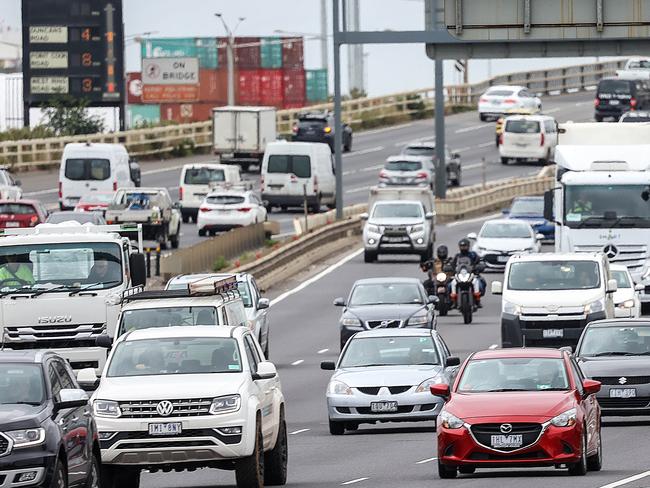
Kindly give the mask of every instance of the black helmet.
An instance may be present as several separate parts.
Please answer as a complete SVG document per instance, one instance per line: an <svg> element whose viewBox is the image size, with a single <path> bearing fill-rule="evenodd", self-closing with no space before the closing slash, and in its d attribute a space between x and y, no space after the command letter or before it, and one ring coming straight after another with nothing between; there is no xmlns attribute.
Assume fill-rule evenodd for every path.
<svg viewBox="0 0 650 488"><path fill-rule="evenodd" d="M470 241L466 238L464 238L460 240L458 244L461 251L468 251L470 247Z"/></svg>
<svg viewBox="0 0 650 488"><path fill-rule="evenodd" d="M448 250L447 246L443 245L439 245L436 250L436 254L439 259L444 260L448 258Z"/></svg>

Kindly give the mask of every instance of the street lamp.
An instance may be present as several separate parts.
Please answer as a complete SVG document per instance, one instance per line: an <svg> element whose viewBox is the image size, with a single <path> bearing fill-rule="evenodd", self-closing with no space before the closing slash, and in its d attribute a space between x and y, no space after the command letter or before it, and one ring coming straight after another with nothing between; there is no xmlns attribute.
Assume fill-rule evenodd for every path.
<svg viewBox="0 0 650 488"><path fill-rule="evenodd" d="M234 64L234 37L238 28L245 19L244 17L239 17L238 22L233 30L231 30L220 12L213 14L220 20L227 34L227 59L228 81L228 105L235 105L235 95Z"/></svg>

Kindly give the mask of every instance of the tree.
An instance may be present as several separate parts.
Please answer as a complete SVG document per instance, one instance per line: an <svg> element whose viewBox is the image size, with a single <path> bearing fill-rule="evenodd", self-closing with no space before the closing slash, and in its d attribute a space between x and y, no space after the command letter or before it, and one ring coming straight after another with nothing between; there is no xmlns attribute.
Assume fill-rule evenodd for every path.
<svg viewBox="0 0 650 488"><path fill-rule="evenodd" d="M44 107L44 125L54 131L56 135L63 136L90 134L98 133L104 131L104 123L101 117L87 114L88 102L85 100L78 100L68 96L60 96L51 100L47 107Z"/></svg>

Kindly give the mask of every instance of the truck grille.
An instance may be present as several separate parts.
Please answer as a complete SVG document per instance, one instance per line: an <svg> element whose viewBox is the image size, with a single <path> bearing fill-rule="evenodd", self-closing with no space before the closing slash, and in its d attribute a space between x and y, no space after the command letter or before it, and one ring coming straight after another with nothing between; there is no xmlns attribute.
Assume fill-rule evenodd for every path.
<svg viewBox="0 0 650 488"><path fill-rule="evenodd" d="M618 251L617 255L609 259L610 262L627 266L631 271L643 267L644 264L648 256L648 245L634 245L614 244ZM579 245L581 246L575 246L575 252L602 252L605 246L597 245Z"/></svg>
<svg viewBox="0 0 650 488"><path fill-rule="evenodd" d="M0 456L3 456L9 453L9 448L10 444L9 441L4 435L0 434Z"/></svg>
<svg viewBox="0 0 650 488"><path fill-rule="evenodd" d="M212 403L212 398L201 398L197 399L192 399L170 400L173 406L173 412L169 415L164 418L175 417L202 416L209 414L209 410ZM122 418L144 418L163 417L157 412L157 407L161 400L152 400L150 401L134 401L120 402L119 404L122 414Z"/></svg>
<svg viewBox="0 0 650 488"><path fill-rule="evenodd" d="M525 448L535 443L538 439L542 431L542 425L537 423L511 423L511 430L507 434L517 434L522 435L522 446L515 448L500 448L497 450L506 451L511 451ZM502 435L501 426L503 424L495 423L493 424L476 424L471 426L471 431L474 437L479 444L489 449L495 449L491 447L491 435Z"/></svg>
<svg viewBox="0 0 650 488"><path fill-rule="evenodd" d="M106 323L92 323L90 324L66 324L44 325L7 326L4 328L5 334L5 344L13 347L13 343L20 343L35 342L44 347L43 343L47 343L47 347L60 347L71 341L91 341L94 346L94 339L105 332Z"/></svg>

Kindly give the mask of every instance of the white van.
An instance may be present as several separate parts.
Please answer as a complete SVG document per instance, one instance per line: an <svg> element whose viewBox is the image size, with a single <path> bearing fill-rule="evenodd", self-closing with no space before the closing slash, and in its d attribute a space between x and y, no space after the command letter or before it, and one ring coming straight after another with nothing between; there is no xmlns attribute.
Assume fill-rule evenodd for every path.
<svg viewBox="0 0 650 488"><path fill-rule="evenodd" d="M262 198L269 213L274 206L284 208L291 206L302 206L304 201L304 194L306 186L307 203L313 212L319 212L322 205L326 205L330 208L334 208L336 199L336 185L334 169L334 162L329 145L322 143L296 142L277 141L267 145L263 160L261 174L261 188Z"/></svg>
<svg viewBox="0 0 650 488"><path fill-rule="evenodd" d="M136 186L132 179L128 152L122 144L70 143L65 146L61 161L59 179L59 205L62 210L74 209L81 197L96 191L103 192L114 191L118 188L128 188Z"/></svg>
<svg viewBox="0 0 650 488"><path fill-rule="evenodd" d="M206 196L213 189L218 187L231 188L241 183L240 169L236 166L216 163L212 162L194 163L184 165L181 171L179 186L179 200L181 207L182 218L184 223L189 222L190 218L196 221L199 207Z"/></svg>
<svg viewBox="0 0 650 488"><path fill-rule="evenodd" d="M545 165L552 161L558 141L557 124L553 117L541 115L513 115L505 119L502 133L499 142L499 151L502 164L508 164L511 160L518 161L524 161L533 160L538 161Z"/></svg>

